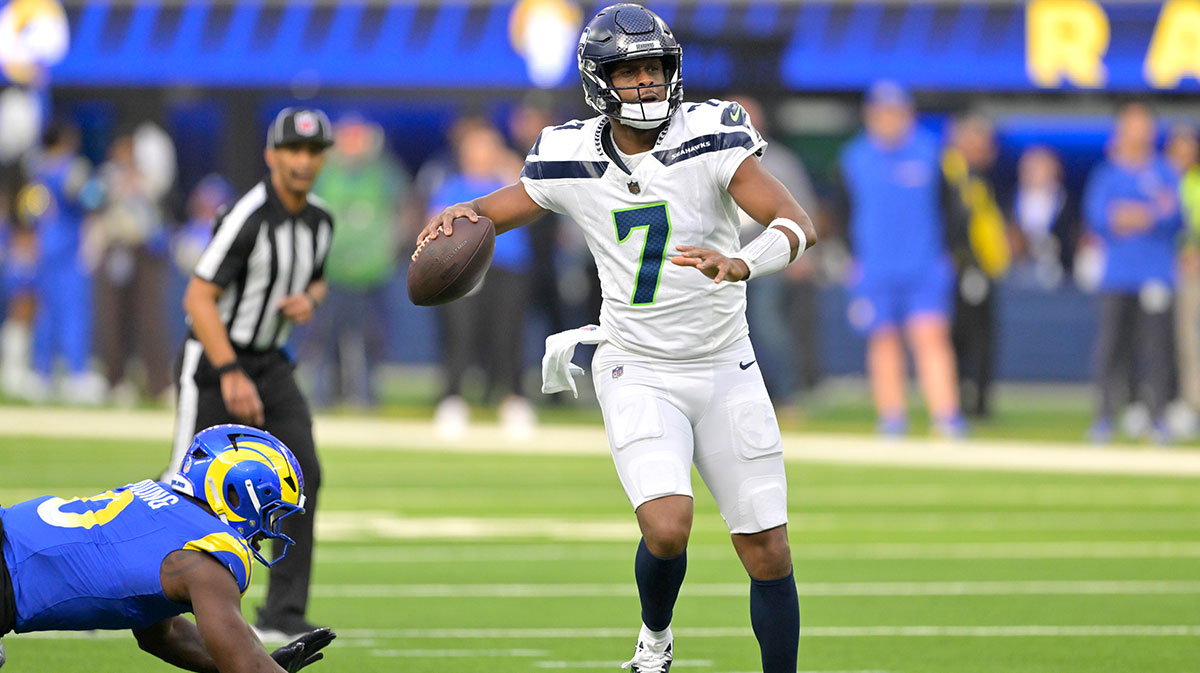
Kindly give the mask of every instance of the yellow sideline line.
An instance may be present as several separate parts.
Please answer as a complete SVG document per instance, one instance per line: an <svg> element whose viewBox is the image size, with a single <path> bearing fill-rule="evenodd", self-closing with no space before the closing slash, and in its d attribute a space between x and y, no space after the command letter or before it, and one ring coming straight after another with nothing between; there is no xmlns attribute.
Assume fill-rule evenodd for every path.
<svg viewBox="0 0 1200 673"><path fill-rule="evenodd" d="M1164 450L1089 446L1085 444L977 439L958 441L923 438L885 439L871 435L788 433L784 433L785 457L789 461L953 469L1170 476L1188 478L1200 477L1200 452L1188 450ZM606 455L608 451L604 431L600 426L540 425L531 439L509 439L495 423L472 426L463 438L447 442L437 438L429 421L368 417L318 416L315 425L318 445L327 450L441 451L459 453ZM173 414L168 410L73 409L7 406L0 408L0 437L29 436L92 439L142 439L167 443L173 432Z"/></svg>

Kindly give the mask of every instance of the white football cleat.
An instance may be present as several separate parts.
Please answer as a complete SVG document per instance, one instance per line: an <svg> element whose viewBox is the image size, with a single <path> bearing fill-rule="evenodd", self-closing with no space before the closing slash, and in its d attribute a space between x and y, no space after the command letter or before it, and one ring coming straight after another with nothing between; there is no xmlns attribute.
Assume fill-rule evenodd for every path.
<svg viewBox="0 0 1200 673"><path fill-rule="evenodd" d="M435 410L433 422L436 435L440 438L446 440L460 439L466 434L469 422L469 408L464 399L458 396L448 396L439 403Z"/></svg>
<svg viewBox="0 0 1200 673"><path fill-rule="evenodd" d="M659 639L654 638L651 631L643 623L633 658L621 666L622 669L630 668L631 673L667 673L671 667L673 656L673 638L669 626L665 631L664 636Z"/></svg>

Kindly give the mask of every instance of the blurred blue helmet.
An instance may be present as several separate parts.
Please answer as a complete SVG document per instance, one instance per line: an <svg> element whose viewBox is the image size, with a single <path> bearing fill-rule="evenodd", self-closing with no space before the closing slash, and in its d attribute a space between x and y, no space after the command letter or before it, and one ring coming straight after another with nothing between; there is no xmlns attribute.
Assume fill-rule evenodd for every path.
<svg viewBox="0 0 1200 673"><path fill-rule="evenodd" d="M589 22L582 33L578 47L578 63L587 104L595 110L636 128L653 128L667 120L683 102L681 68L682 50L669 27L656 13L637 4L623 3L609 6L601 10ZM653 57L661 58L666 81L667 100L649 103L623 101L619 89L613 86L609 72L619 62ZM650 87L623 87L629 89Z"/></svg>
<svg viewBox="0 0 1200 673"><path fill-rule="evenodd" d="M176 491L206 502L215 515L249 541L259 535L284 541L283 549L277 558L269 562L251 545L255 558L269 567L283 558L294 541L280 531L282 519L297 512L303 513L305 501L303 476L298 462L290 449L268 432L243 425L227 424L207 428L196 435L186 453L178 473L172 477L170 485Z"/></svg>

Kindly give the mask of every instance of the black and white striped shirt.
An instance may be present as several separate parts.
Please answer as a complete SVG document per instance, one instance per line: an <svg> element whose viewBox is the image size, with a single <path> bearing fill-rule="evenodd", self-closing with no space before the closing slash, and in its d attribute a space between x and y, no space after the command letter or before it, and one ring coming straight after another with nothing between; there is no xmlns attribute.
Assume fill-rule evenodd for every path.
<svg viewBox="0 0 1200 673"><path fill-rule="evenodd" d="M292 326L277 307L286 295L304 292L312 281L321 279L332 239L333 219L320 199L310 194L305 209L295 216L287 211L267 178L250 190L216 220L213 237L195 266L194 275L224 288L216 303L231 342L237 350L265 351L283 347Z"/></svg>

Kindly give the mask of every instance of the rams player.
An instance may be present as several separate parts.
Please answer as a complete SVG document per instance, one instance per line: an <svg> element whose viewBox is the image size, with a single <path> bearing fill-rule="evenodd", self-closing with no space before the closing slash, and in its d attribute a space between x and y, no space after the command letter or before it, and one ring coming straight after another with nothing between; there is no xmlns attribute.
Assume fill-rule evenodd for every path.
<svg viewBox="0 0 1200 673"><path fill-rule="evenodd" d="M634 3L603 8L587 25L579 42L578 61L587 102L600 116L544 129L530 152L520 182L447 209L429 222L417 241L453 233L454 218L488 216L502 233L554 210L581 225L599 270L603 299L600 327L575 330L548 338L543 391L573 389L568 362L577 342L601 343L593 359L593 377L618 475L635 511L643 537L634 560L643 621L633 659L624 666L638 673L664 673L673 657L670 617L684 574L693 510L690 469L694 463L716 500L750 580L750 611L765 673L796 672L799 616L786 529L786 488L780 431L747 333L745 282L783 269L816 241L810 217L757 160L766 145L738 104L714 100L698 103L683 102L680 46L659 16ZM738 206L767 228L755 240L739 248Z"/></svg>
<svg viewBox="0 0 1200 673"><path fill-rule="evenodd" d="M186 670L248 673L295 671L323 657L319 651L336 636L329 629L315 629L269 655L242 616L240 601L251 581L252 557L269 566L281 559L292 541L279 531L283 517L304 511L303 478L298 462L289 449L269 433L239 424L209 427L194 437L180 470L168 484L146 480L86 498L39 497L0 510L0 636L12 631L132 629L141 649ZM284 543L280 557L268 562L257 549L260 538L280 538ZM194 612L195 624L181 615ZM0 645L0 667L5 661Z"/></svg>

